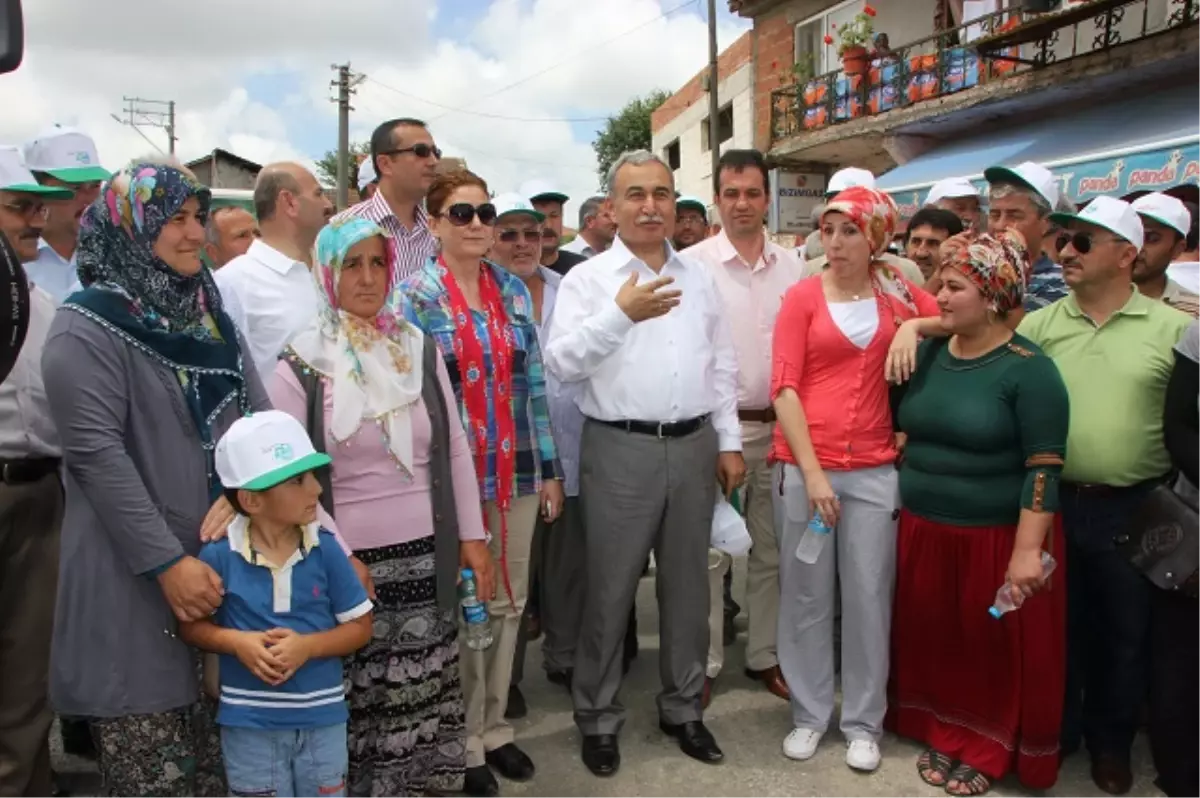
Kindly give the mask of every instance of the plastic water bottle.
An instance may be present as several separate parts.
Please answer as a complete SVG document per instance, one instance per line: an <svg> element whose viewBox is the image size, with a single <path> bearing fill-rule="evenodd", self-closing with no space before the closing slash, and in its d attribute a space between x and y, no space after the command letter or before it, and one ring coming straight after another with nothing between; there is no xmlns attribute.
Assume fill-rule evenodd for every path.
<svg viewBox="0 0 1200 798"><path fill-rule="evenodd" d="M814 511L797 548L795 555L799 561L808 564L816 563L833 529L825 523L819 511Z"/></svg>
<svg viewBox="0 0 1200 798"><path fill-rule="evenodd" d="M1004 585L998 590L993 604L988 611L993 618L998 619L1008 612L1018 609L1024 602L1023 593L1016 602L1012 594L1010 582L1006 579ZM1043 573L1043 579L1049 578L1056 566L1056 561L1047 551L1041 551L1041 558Z"/></svg>
<svg viewBox="0 0 1200 798"><path fill-rule="evenodd" d="M466 646L473 650L485 650L493 644L493 636L490 627L487 605L478 598L475 576L472 569L462 569L459 589L461 608L465 624L464 639Z"/></svg>

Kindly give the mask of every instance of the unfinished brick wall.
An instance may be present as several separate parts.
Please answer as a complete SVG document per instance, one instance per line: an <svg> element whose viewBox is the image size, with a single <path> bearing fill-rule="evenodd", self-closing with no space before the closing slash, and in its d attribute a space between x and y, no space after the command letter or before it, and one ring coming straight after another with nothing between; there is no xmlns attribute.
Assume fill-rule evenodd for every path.
<svg viewBox="0 0 1200 798"><path fill-rule="evenodd" d="M668 123L705 96L702 82L709 69L705 67L665 101L651 116L651 132L657 132ZM751 54L752 31L747 31L718 56L718 73L719 81L724 81L744 64L750 60Z"/></svg>
<svg viewBox="0 0 1200 798"><path fill-rule="evenodd" d="M784 82L783 77L787 76L794 62L794 28L786 5L755 18L752 33L753 40L754 108L754 147L764 152L771 147L771 91L780 87Z"/></svg>

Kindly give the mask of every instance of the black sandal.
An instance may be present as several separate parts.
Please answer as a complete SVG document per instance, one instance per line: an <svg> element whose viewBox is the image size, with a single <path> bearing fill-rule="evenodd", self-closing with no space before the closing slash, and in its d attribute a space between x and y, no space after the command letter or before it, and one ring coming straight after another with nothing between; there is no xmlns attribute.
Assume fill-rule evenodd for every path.
<svg viewBox="0 0 1200 798"><path fill-rule="evenodd" d="M934 749L930 748L923 752L918 758L916 765L919 777L927 784L934 787L944 788L948 782L950 773L955 763L946 755ZM934 781L931 777L936 775L942 778L941 782Z"/></svg>
<svg viewBox="0 0 1200 798"><path fill-rule="evenodd" d="M971 797L983 795L989 791L992 785L991 780L977 770L961 762L950 773L944 790L950 795ZM959 790L952 790L949 786L950 781L957 781L959 785Z"/></svg>

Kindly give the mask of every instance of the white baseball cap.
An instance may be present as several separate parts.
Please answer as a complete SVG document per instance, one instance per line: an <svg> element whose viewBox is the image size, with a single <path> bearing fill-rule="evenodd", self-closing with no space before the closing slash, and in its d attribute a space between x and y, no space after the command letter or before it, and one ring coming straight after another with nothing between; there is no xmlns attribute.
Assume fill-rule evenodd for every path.
<svg viewBox="0 0 1200 798"><path fill-rule="evenodd" d="M378 177L375 170L372 157L369 156L358 164L358 189L360 193L365 190L366 186L377 181Z"/></svg>
<svg viewBox="0 0 1200 798"><path fill-rule="evenodd" d="M1085 208L1074 214L1062 213L1052 213L1050 217L1052 221L1065 227L1074 222L1084 222L1104 228L1126 240L1141 251L1144 241L1144 229L1138 213L1129 203L1107 196L1098 196L1089 202Z"/></svg>
<svg viewBox="0 0 1200 798"><path fill-rule="evenodd" d="M534 209L528 200L514 192L508 192L497 196L491 200L497 211L497 219L513 214L524 214L530 216L540 223L545 220L545 215Z"/></svg>
<svg viewBox="0 0 1200 798"><path fill-rule="evenodd" d="M24 156L26 167L33 172L43 172L67 183L84 183L108 180L112 174L101 166L96 147L92 138L75 129L56 125L25 145Z"/></svg>
<svg viewBox="0 0 1200 798"><path fill-rule="evenodd" d="M532 202L540 200L550 200L565 204L569 197L550 182L545 180L536 179L525 182L520 188L518 193Z"/></svg>
<svg viewBox="0 0 1200 798"><path fill-rule="evenodd" d="M1015 167L995 166L985 170L984 177L990 183L1005 182L1018 184L1034 190L1045 199L1052 209L1057 206L1060 196L1059 183L1050 171L1044 167L1033 162L1024 162Z"/></svg>
<svg viewBox="0 0 1200 798"><path fill-rule="evenodd" d="M719 495L714 509L710 539L710 547L734 556L742 556L748 553L753 543L747 529L746 522L733 506L726 501L723 495Z"/></svg>
<svg viewBox="0 0 1200 798"><path fill-rule="evenodd" d="M927 206L932 206L943 199L966 198L979 198L979 192L969 180L960 177L944 179L934 184L929 191L924 203Z"/></svg>
<svg viewBox="0 0 1200 798"><path fill-rule="evenodd" d="M15 146L0 146L0 190L21 193L35 194L47 199L69 199L75 193L67 188L44 186L39 184L31 172L23 165L19 151Z"/></svg>
<svg viewBox="0 0 1200 798"><path fill-rule="evenodd" d="M279 410L266 410L238 419L221 438L216 446L215 459L216 470L223 486L230 489L238 488L254 491L266 490L296 476L331 463L331 457L316 452L305 429L293 416Z"/></svg>
<svg viewBox="0 0 1200 798"><path fill-rule="evenodd" d="M852 187L862 187L876 189L876 178L869 170L855 167L848 167L835 172L830 179L825 194L835 194Z"/></svg>
<svg viewBox="0 0 1200 798"><path fill-rule="evenodd" d="M1176 230L1182 236L1187 237L1191 228L1191 214L1183 202L1176 198L1162 193L1155 192L1143 196L1133 201L1131 205L1135 212Z"/></svg>
<svg viewBox="0 0 1200 798"><path fill-rule="evenodd" d="M681 195L676 198L676 205L678 210L689 208L699 211L707 220L708 214L708 209L706 204L697 197L689 195Z"/></svg>

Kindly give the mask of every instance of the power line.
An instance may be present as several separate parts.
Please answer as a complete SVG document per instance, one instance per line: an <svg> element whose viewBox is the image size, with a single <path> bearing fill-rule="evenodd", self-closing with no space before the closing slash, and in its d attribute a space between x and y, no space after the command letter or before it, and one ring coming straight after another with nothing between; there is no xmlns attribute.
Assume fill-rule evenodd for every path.
<svg viewBox="0 0 1200 798"><path fill-rule="evenodd" d="M590 47L575 52L572 59L559 62L522 78L491 93L478 98L470 104L475 104L497 96L546 73L566 65L579 56L599 49L689 6L697 4L700 0L687 0L687 1L663 12L657 16L604 41ZM459 110L455 109L427 120L431 123Z"/></svg>
<svg viewBox="0 0 1200 798"><path fill-rule="evenodd" d="M604 116L596 117L563 118L529 117L522 117L475 111L446 105L405 92L383 83L373 77L367 77L368 81L382 88L413 100L452 112L494 119L536 123L541 122L554 122L575 123L605 121L608 117Z"/></svg>
<svg viewBox="0 0 1200 798"><path fill-rule="evenodd" d="M175 122L175 101L150 100L139 98L122 97L126 105L124 109L127 118L123 119L115 114L110 115L119 123L131 127L137 132L162 154L162 149L156 144L140 129L139 125L158 127L164 129L167 135L169 153L174 154L177 140Z"/></svg>

